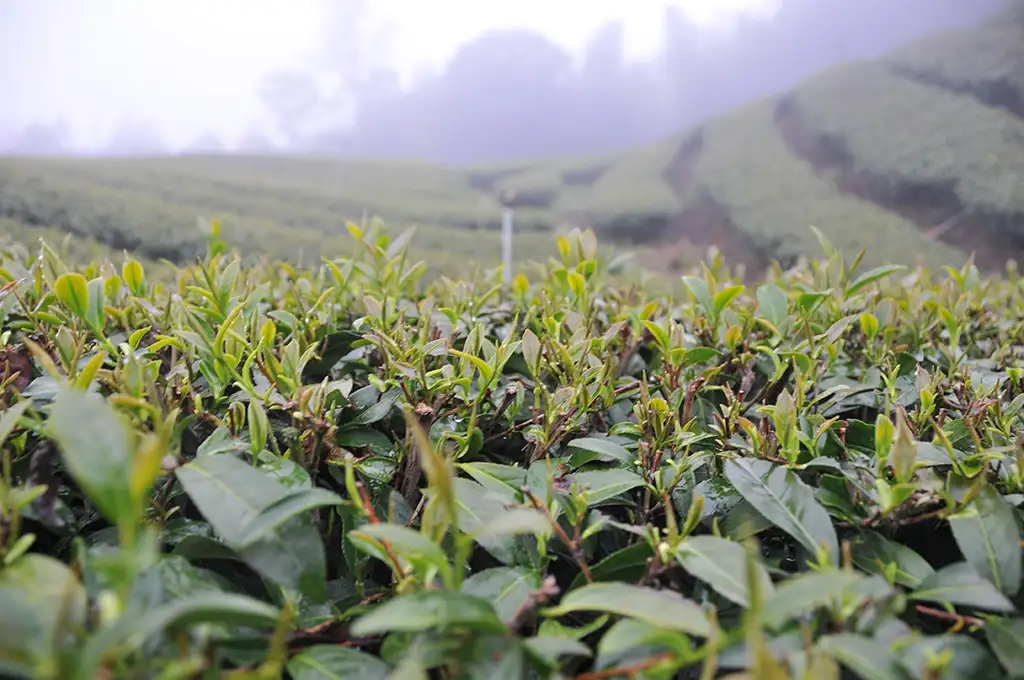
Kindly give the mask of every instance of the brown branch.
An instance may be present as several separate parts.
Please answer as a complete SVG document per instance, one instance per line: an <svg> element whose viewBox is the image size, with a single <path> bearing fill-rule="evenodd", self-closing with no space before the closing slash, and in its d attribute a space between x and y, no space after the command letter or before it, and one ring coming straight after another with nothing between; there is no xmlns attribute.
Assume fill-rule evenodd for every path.
<svg viewBox="0 0 1024 680"><path fill-rule="evenodd" d="M362 482L357 481L356 486L368 519L371 524L379 524L380 521L374 509L368 494ZM401 565L401 563L388 542L381 540L380 542L384 550L392 564L397 576L400 580L404 580L406 575Z"/></svg>
<svg viewBox="0 0 1024 680"><path fill-rule="evenodd" d="M635 677L637 674L655 667L664 662L675 660L675 654L668 652L650 658L632 665L600 671L585 673L574 676L574 680L603 680L611 678L624 677Z"/></svg>
<svg viewBox="0 0 1024 680"><path fill-rule="evenodd" d="M958 628L967 625L978 627L984 627L985 623L984 620L974 617L956 614L922 605L916 605L915 608L917 612L942 620L953 622Z"/></svg>
<svg viewBox="0 0 1024 680"><path fill-rule="evenodd" d="M551 514L549 509L524 485L521 489L527 498L536 509L544 513L559 538L571 552L572 556L580 568L588 583L593 583L594 580L584 556L581 547L569 537Z"/></svg>

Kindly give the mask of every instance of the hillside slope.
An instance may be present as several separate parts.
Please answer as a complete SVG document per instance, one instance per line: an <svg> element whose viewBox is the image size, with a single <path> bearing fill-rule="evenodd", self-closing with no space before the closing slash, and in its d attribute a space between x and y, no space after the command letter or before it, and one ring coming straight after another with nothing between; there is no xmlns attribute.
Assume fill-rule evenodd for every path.
<svg viewBox="0 0 1024 680"><path fill-rule="evenodd" d="M517 209L518 255L526 258L549 251L549 232L568 223L592 227L608 242L648 248L650 267L670 269L695 246L717 245L729 259L758 267L818 251L812 225L845 250L868 248L869 262L956 264L973 252L980 266L995 269L1024 254L1024 24L1019 14L1004 14L979 27L948 32L907 45L877 62L850 64L818 74L790 92L752 104L655 145L608 155L467 168L446 168L411 162L275 157L184 157L145 159L0 159L0 217L19 238L45 227L150 258L189 259L202 251L204 238L195 221L201 216L222 218L229 241L245 253L310 261L350 247L343 223L369 215L384 218L397 229L420 224L415 243L420 253L441 264L495 264L503 200Z"/></svg>

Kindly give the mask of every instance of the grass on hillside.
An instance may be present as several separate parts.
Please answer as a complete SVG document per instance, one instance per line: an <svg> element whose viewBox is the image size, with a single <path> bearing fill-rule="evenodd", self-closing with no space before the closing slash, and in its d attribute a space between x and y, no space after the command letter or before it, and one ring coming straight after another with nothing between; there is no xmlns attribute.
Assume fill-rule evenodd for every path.
<svg viewBox="0 0 1024 680"><path fill-rule="evenodd" d="M705 125L703 149L696 162L690 196L707 195L725 210L731 222L757 245L783 259L808 253L810 243L816 242L811 227L819 228L843 252L853 252L868 247L868 261L911 263L921 260L935 264L955 263L965 259L962 254L928 238L901 216L855 197L843 195L830 180L817 176L812 166L795 155L787 146L774 121L776 100L763 100Z"/></svg>
<svg viewBox="0 0 1024 680"><path fill-rule="evenodd" d="M266 257L308 263L350 252L353 245L346 231L347 216L356 212L330 193L328 181L322 175L308 188L294 183L301 178L256 179L268 171L259 160L250 168L249 159L70 160L0 159L0 215L9 221L11 233L35 241L33 229L43 227L74 234L117 250L127 249L149 260L189 261L203 252L206 237L198 223L204 218L220 219L228 242L249 258ZM457 221L432 224L423 217L397 223L419 225L414 238L413 255L428 259L433 267L448 273L468 273L475 267L495 267L500 261L499 233ZM515 244L516 260L536 259L550 241L550 236L529 230L529 225L517 233ZM274 159L270 167L285 173L292 165L289 159ZM399 210L417 210L395 196ZM361 213L350 219L361 223ZM307 167L299 160L295 168ZM294 218L287 212L294 207Z"/></svg>
<svg viewBox="0 0 1024 680"><path fill-rule="evenodd" d="M893 73L881 64L857 64L834 69L805 83L794 93L793 102L813 131L839 141L851 154L857 167L884 180L896 189L903 183L930 185L940 190L948 186L967 210L998 216L1024 216L1024 120L1000 109L986 107L973 97L925 85ZM1024 234L1024 222L1018 220L1009 226Z"/></svg>
<svg viewBox="0 0 1024 680"><path fill-rule="evenodd" d="M28 680L162 679L292 680L429 678L519 680L695 679L822 680L1013 680L1024 663L1021 527L1024 520L1024 370L1019 368L1024 298L1019 280L986 279L973 265L940 273L855 267L839 253L746 287L715 262L687 275L685 295L671 296L613 282L592 232L562 237L547 267L506 287L493 275L425 283L402 248L375 231L356 231L354 255L309 270L241 262L213 237L202 261L175 270L167 286L130 258L72 267L45 250L0 257L0 676Z"/></svg>
<svg viewBox="0 0 1024 680"><path fill-rule="evenodd" d="M444 265L463 265L468 261L496 262L501 209L499 198L506 188L517 188L527 204L516 209L517 247L526 257L536 256L544 235L570 223L590 225L606 233L614 231L634 242L633 221L665 220L678 207L660 176L670 155L659 149L644 149L607 160L555 161L519 173L514 169L498 172L491 185L482 188L472 171L412 163L280 157L182 157L143 159L0 159L0 215L20 224L46 226L137 252L144 257L187 261L202 251L203 235L194 228L198 217L220 218L234 244L246 255L264 254L285 259L312 258L341 251L345 224L369 216L420 227L414 245ZM591 186L602 172L611 178ZM542 200L529 200L531 193L540 193Z"/></svg>
<svg viewBox="0 0 1024 680"><path fill-rule="evenodd" d="M888 55L886 61L910 72L931 80L943 82L953 88L976 93L989 99L1002 100L1004 106L1024 106L1024 22L1011 20L1010 16L1001 17L980 27L954 30L919 40Z"/></svg>

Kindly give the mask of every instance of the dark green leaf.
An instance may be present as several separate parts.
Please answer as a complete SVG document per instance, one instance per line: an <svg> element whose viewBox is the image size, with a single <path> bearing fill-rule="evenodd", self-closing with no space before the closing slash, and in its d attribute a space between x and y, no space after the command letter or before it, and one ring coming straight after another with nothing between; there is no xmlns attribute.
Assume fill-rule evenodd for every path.
<svg viewBox="0 0 1024 680"><path fill-rule="evenodd" d="M658 590L621 583L594 583L569 592L558 605L545 611L546 616L559 616L580 611L608 613L627 617L662 628L688 633L695 636L706 637L710 632L710 626L706 615L697 604L672 591Z"/></svg>
<svg viewBox="0 0 1024 680"><path fill-rule="evenodd" d="M678 548L676 558L685 571L706 583L722 596L744 607L749 606L749 595L746 551L739 543L712 536L695 536L686 539ZM774 592L772 581L762 566L758 563L756 570L762 595L767 598Z"/></svg>
<svg viewBox="0 0 1024 680"><path fill-rule="evenodd" d="M635 456L620 445L607 438L587 437L569 441L568 449L578 451L570 457L570 465L575 468L595 459L610 462L617 462L629 465L634 462Z"/></svg>
<svg viewBox="0 0 1024 680"><path fill-rule="evenodd" d="M1006 595L1013 596L1019 591L1022 574L1022 553L1020 543L1020 534L1011 508L994 487L985 485L975 496L966 508L951 516L949 520L956 541L967 561L984 577L990 581Z"/></svg>
<svg viewBox="0 0 1024 680"><path fill-rule="evenodd" d="M325 560L323 544L318 530L308 518L296 516L269 530L262 539L247 542L249 527L263 511L294 492L273 477L229 455L199 457L176 471L178 479L200 511L222 539L259 573L283 586L298 590L312 599L319 600L325 595Z"/></svg>
<svg viewBox="0 0 1024 680"><path fill-rule="evenodd" d="M899 665L899 659L886 642L850 633L827 635L818 640L817 647L826 654L837 661L863 680L909 680Z"/></svg>
<svg viewBox="0 0 1024 680"><path fill-rule="evenodd" d="M335 443L339 446L350 449L370 448L374 453L383 454L393 451L395 447L394 443L386 436L378 430L357 427L340 431L335 438Z"/></svg>
<svg viewBox="0 0 1024 680"><path fill-rule="evenodd" d="M390 414L401 392L397 389L393 389L382 395L379 400L358 414L351 420L349 424L354 425L370 425L382 420Z"/></svg>
<svg viewBox="0 0 1024 680"><path fill-rule="evenodd" d="M318 645L306 649L288 661L286 669L293 680L347 680L352 677L361 680L387 680L391 671L390 666L374 656L354 649L333 645Z"/></svg>
<svg viewBox="0 0 1024 680"><path fill-rule="evenodd" d="M54 403L50 421L52 436L59 445L67 468L89 498L112 523L134 522L135 513L131 490L131 480L133 461L130 438L125 425L114 410L99 395L69 389L60 392Z"/></svg>
<svg viewBox="0 0 1024 680"><path fill-rule="evenodd" d="M541 578L537 573L518 568L499 567L484 570L468 578L462 585L461 592L474 596L491 603L500 619L506 623L511 622L523 606L541 586Z"/></svg>
<svg viewBox="0 0 1024 680"><path fill-rule="evenodd" d="M926 561L910 548L892 541L873 531L865 531L852 545L853 560L856 566L871 573L882 574L890 563L898 565L895 577L897 583L912 588L918 587L922 581L934 573L934 569Z"/></svg>
<svg viewBox="0 0 1024 680"><path fill-rule="evenodd" d="M357 620L352 627L352 634L358 637L394 632L416 632L442 628L460 627L482 632L502 633L506 630L490 603L485 600L463 593L439 591L426 591L414 594L396 597L377 607Z"/></svg>
<svg viewBox="0 0 1024 680"><path fill-rule="evenodd" d="M747 458L726 460L725 467L726 476L740 494L755 508L778 527L792 536L812 554L816 555L821 546L827 547L832 564L838 564L839 552L838 539L828 513L817 501L812 490L792 471L766 461Z"/></svg>
<svg viewBox="0 0 1024 680"><path fill-rule="evenodd" d="M941 569L922 581L919 587L910 595L911 599L942 603L947 603L997 612L1009 612L1014 610L1012 603L990 582L976 572L973 566L966 562L959 562Z"/></svg>
<svg viewBox="0 0 1024 680"><path fill-rule="evenodd" d="M617 581L638 581L646 571L649 560L654 557L654 551L649 543L645 541L641 541L613 553L599 562L590 566L591 577L597 582ZM584 585L586 581L584 573L580 572L569 589L575 589Z"/></svg>
<svg viewBox="0 0 1024 680"><path fill-rule="evenodd" d="M645 480L639 475L626 469L610 469L579 472L569 476L570 482L575 483L580 491L586 490L589 505L596 505L643 485Z"/></svg>
<svg viewBox="0 0 1024 680"><path fill-rule="evenodd" d="M694 365L704 363L712 360L720 356L722 352L710 347L695 347L686 351L685 358L686 365Z"/></svg>
<svg viewBox="0 0 1024 680"><path fill-rule="evenodd" d="M267 538L283 524L290 519L305 512L323 507L339 505L345 502L342 498L333 492L319 488L301 489L279 499L261 509L257 515L244 527L237 541L240 549L254 542Z"/></svg>

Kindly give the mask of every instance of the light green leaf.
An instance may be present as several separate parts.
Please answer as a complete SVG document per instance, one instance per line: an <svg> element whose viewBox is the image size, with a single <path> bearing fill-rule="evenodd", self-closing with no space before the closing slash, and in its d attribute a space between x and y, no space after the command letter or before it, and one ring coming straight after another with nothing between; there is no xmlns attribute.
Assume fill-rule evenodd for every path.
<svg viewBox="0 0 1024 680"><path fill-rule="evenodd" d="M742 293L746 288L742 285L736 285L724 289L718 292L713 299L713 307L715 316L719 317L722 313L736 297Z"/></svg>
<svg viewBox="0 0 1024 680"><path fill-rule="evenodd" d="M714 301L709 288L708 283L704 279L692 276L683 276L682 281L698 301L706 313L711 314L714 309Z"/></svg>
<svg viewBox="0 0 1024 680"><path fill-rule="evenodd" d="M940 678L960 678L1000 678L1001 674L998 662L982 643L968 635L937 635L918 640L909 646L900 650L900 662L916 678L928 678L928 660L943 653L952 655L952 659L942 670Z"/></svg>
<svg viewBox="0 0 1024 680"><path fill-rule="evenodd" d="M136 650L151 637L162 632L208 623L223 623L272 629L281 613L270 605L247 596L227 593L204 592L200 594L178 599L138 615L124 616L88 640L82 655L82 661L78 669L80 678L94 678L104 658L116 651L118 656L123 655L125 649Z"/></svg>
<svg viewBox="0 0 1024 680"><path fill-rule="evenodd" d="M767 461L748 458L733 458L725 462L725 474L737 491L756 509L779 528L792 536L814 556L822 545L827 547L832 564L838 564L839 552L838 540L829 515L816 499L813 490L808 486L792 471Z"/></svg>
<svg viewBox="0 0 1024 680"><path fill-rule="evenodd" d="M524 331L521 348L524 359L531 373L536 378L536 373L540 356L541 347L539 339L533 331L528 329Z"/></svg>
<svg viewBox="0 0 1024 680"><path fill-rule="evenodd" d="M561 657L567 656L582 657L592 657L592 652L588 646L575 640L568 638L549 636L539 636L526 639L525 643L532 653L551 663L555 662Z"/></svg>
<svg viewBox="0 0 1024 680"><path fill-rule="evenodd" d="M510 508L472 533L475 539L482 540L525 534L535 536L542 536L553 533L551 523L547 517L539 511L532 508Z"/></svg>
<svg viewBox="0 0 1024 680"><path fill-rule="evenodd" d="M89 306L89 296L88 283L85 277L79 273L66 273L58 277L53 286L54 293L59 301L63 305L76 316L83 320L87 317Z"/></svg>
<svg viewBox="0 0 1024 680"><path fill-rule="evenodd" d="M360 637L393 632L416 632L457 627L483 632L503 633L506 629L489 602L482 599L463 593L434 590L396 597L376 607L353 624L351 631L354 636Z"/></svg>
<svg viewBox="0 0 1024 680"><path fill-rule="evenodd" d="M660 350L664 352L668 352L671 349L668 335L662 327L651 321L646 320L642 322L646 329L654 339L655 343Z"/></svg>
<svg viewBox="0 0 1024 680"><path fill-rule="evenodd" d="M676 554L676 559L687 572L706 583L722 596L744 607L749 606L749 590L747 580L747 556L744 547L737 542L706 535L687 538L679 547ZM775 591L770 577L762 565L758 564L756 570L761 592L765 597L769 597Z"/></svg>
<svg viewBox="0 0 1024 680"><path fill-rule="evenodd" d="M85 591L75 573L60 561L40 554L28 553L0 570L0 660L18 661L28 664L49 659L55 651L55 643L65 644L71 641L76 627L84 624L87 604Z"/></svg>
<svg viewBox="0 0 1024 680"><path fill-rule="evenodd" d="M116 524L135 522L135 510L131 492L131 481L133 462L130 437L125 424L114 410L97 394L73 390L62 390L55 400L49 424L52 437L59 445L68 470L89 498L110 521Z"/></svg>
<svg viewBox="0 0 1024 680"><path fill-rule="evenodd" d="M493 376L494 372L493 368L485 361L479 357L456 350L450 348L449 353L469 361L476 367L480 374L480 385L489 385Z"/></svg>
<svg viewBox="0 0 1024 680"><path fill-rule="evenodd" d="M105 299L104 282L102 278L95 278L88 282L88 310L86 316L87 322L94 328L100 329L104 327L106 315L104 307L105 305Z"/></svg>
<svg viewBox="0 0 1024 680"><path fill-rule="evenodd" d="M982 487L966 508L949 517L954 537L966 560L984 577L990 581L1006 595L1013 596L1019 591L1022 574L1022 554L1018 529L1013 510L994 487L987 485Z"/></svg>
<svg viewBox="0 0 1024 680"><path fill-rule="evenodd" d="M788 316L788 301L784 292L776 286L771 284L766 284L757 289L757 298L760 312L775 328L781 329Z"/></svg>
<svg viewBox="0 0 1024 680"><path fill-rule="evenodd" d="M411 563L428 564L434 567L443 575L449 575L451 568L444 550L423 534L407 527L392 524L381 523L377 524L365 524L358 530L348 533L348 539L358 546L365 549L367 542L375 549L367 551L370 555L378 555L383 543L387 543L396 556Z"/></svg>
<svg viewBox="0 0 1024 680"><path fill-rule="evenodd" d="M18 403L4 411L0 416L0 445L6 440L17 424L18 421L32 403L27 400L18 402Z"/></svg>
<svg viewBox="0 0 1024 680"><path fill-rule="evenodd" d="M695 603L672 591L654 589L622 583L594 583L569 592L556 607L545 610L545 616L555 617L577 612L599 612L623 616L661 628L688 633L695 636L706 637L710 632L710 625L704 611Z"/></svg>
<svg viewBox="0 0 1024 680"><path fill-rule="evenodd" d="M850 297L869 284L893 274L904 270L905 266L895 265L884 265L875 268L863 273L854 281L847 286L845 293L845 297Z"/></svg>

